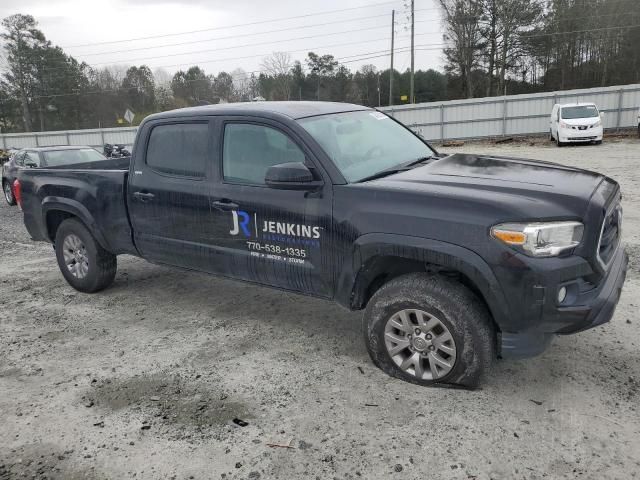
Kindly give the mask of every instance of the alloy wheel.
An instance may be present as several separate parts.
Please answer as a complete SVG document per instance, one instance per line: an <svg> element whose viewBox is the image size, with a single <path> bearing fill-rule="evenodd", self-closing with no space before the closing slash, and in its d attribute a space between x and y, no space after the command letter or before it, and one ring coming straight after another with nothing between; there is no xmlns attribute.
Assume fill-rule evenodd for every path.
<svg viewBox="0 0 640 480"><path fill-rule="evenodd" d="M403 309L390 317L385 326L384 338L387 351L394 363L405 373L422 380L437 380L447 375L454 368L456 357L456 347L454 339L446 325L436 317L424 311L416 309Z"/></svg>
<svg viewBox="0 0 640 480"><path fill-rule="evenodd" d="M75 277L79 279L85 278L87 276L89 269L89 263L85 245L77 235L73 234L69 234L63 241L63 253L65 263L70 273Z"/></svg>

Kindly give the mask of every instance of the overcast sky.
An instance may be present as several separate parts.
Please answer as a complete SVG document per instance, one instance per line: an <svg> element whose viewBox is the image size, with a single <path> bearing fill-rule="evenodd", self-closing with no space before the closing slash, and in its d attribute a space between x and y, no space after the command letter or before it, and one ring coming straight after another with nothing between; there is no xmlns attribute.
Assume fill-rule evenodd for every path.
<svg viewBox="0 0 640 480"><path fill-rule="evenodd" d="M381 69L389 66L389 51L391 10L396 9L396 69L403 70L410 66L408 47L410 42L405 1L363 0L139 0L0 0L0 18L16 13L33 14L47 38L75 57L97 67L116 64L134 65L147 64L154 70L160 67L171 73L197 63L210 74L241 68L248 72L260 70L263 57L275 51L289 51L293 59L302 61L310 50L320 54L332 54L352 69L371 63ZM416 69L442 68L442 28L436 0L416 0ZM143 40L139 37L157 37Z"/></svg>

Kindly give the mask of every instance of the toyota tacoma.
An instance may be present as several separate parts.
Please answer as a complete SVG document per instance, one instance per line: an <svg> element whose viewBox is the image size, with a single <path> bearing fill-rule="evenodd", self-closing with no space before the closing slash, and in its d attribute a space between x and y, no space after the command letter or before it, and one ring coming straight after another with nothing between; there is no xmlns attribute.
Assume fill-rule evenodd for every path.
<svg viewBox="0 0 640 480"><path fill-rule="evenodd" d="M627 257L621 242L622 209L619 184L602 174L540 161L484 155L440 154L412 131L384 113L357 105L315 102L262 102L188 108L151 115L139 127L131 159L21 171L16 187L27 230L34 240L52 242L62 275L72 287L83 292L97 292L113 283L119 254L136 255L156 264L171 265L331 300L350 310L363 310L363 335L372 361L388 374L422 385L444 383L475 387L496 357L529 357L541 353L556 335L572 334L610 321L626 277Z"/></svg>

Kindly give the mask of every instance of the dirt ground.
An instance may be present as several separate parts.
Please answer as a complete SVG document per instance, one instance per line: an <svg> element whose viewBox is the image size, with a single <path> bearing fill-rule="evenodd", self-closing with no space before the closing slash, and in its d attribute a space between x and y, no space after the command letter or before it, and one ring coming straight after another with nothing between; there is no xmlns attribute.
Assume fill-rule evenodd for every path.
<svg viewBox="0 0 640 480"><path fill-rule="evenodd" d="M477 143L442 150L486 153L551 160L600 171L621 182L624 194L625 237L632 268L612 323L574 336L558 338L543 356L524 361L499 361L480 391L420 387L387 377L370 363L360 332L361 313L348 313L332 303L157 266L129 257L121 257L115 285L100 294L86 295L72 290L59 273L51 246L30 242L17 207L0 206L0 478L118 479L122 478L309 479L631 479L640 477L640 163L640 140L626 139L593 146L557 148L541 141L500 145ZM244 427L232 422L237 418L249 423Z"/></svg>

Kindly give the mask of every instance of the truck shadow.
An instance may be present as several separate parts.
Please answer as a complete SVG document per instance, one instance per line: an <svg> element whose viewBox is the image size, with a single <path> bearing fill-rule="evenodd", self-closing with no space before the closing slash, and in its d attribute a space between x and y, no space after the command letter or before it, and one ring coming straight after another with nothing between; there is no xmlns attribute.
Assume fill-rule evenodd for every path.
<svg viewBox="0 0 640 480"><path fill-rule="evenodd" d="M207 275L151 265L139 260L124 262L114 285L100 295L107 303L117 308L135 295L136 307L141 314L133 321L139 321L147 328L160 331L197 329L206 333L197 347L186 354L194 366L210 368L219 362L254 354L261 358L272 358L292 356L303 362L319 358L329 358L352 363L351 368L355 369L357 365L371 365L362 337L361 328L362 312L350 312L328 301ZM585 360L592 357L591 338L582 339L576 343L568 336L555 341L548 351L536 358L518 361L508 360L497 361L490 376L486 378L482 387L491 391L519 389L532 394L553 396L568 378L584 376L587 368L606 369L606 365L586 367L583 362L575 360L576 354Z"/></svg>

